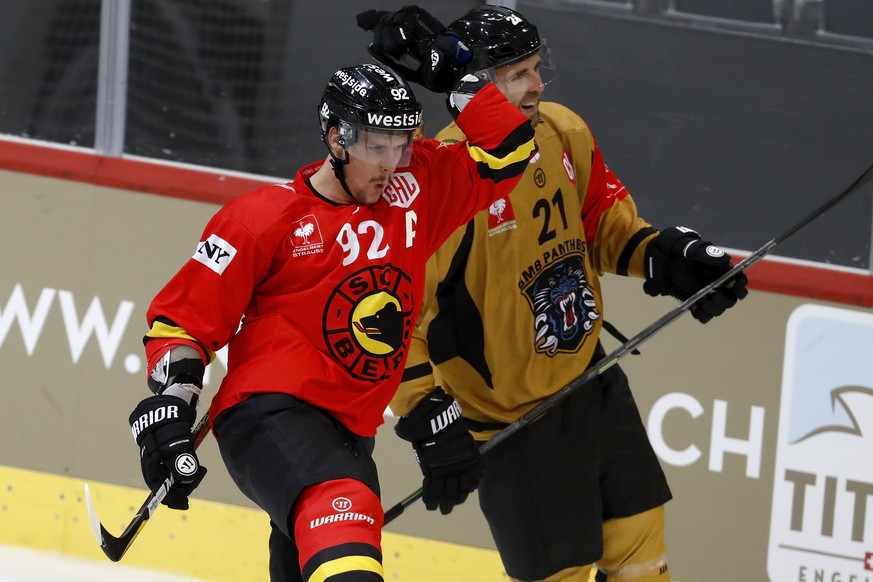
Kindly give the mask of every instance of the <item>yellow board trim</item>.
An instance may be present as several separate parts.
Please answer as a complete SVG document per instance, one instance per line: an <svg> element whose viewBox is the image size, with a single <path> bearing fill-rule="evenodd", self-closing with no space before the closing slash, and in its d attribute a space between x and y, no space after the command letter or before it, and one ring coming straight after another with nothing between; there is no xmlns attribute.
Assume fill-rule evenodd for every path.
<svg viewBox="0 0 873 582"><path fill-rule="evenodd" d="M196 499L196 492L188 511L183 512L161 507L149 521L119 564L184 575L212 582L269 582L267 545L270 529L267 515L258 509ZM147 496L145 489L120 486L0 465L0 544L21 547L110 563L97 544L90 527L84 496L84 483L88 482L93 503L102 522L111 533L119 535ZM424 582L508 582L496 551L383 531L382 548L385 580Z"/></svg>

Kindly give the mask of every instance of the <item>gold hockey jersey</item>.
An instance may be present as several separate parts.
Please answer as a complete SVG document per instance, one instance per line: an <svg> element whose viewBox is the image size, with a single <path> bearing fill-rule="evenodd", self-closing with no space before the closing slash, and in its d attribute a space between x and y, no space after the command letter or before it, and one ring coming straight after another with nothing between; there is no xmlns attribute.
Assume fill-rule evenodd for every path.
<svg viewBox="0 0 873 582"><path fill-rule="evenodd" d="M405 415L433 386L441 386L458 400L470 425L484 429L513 421L582 373L592 360L604 317L599 278L604 272L642 277L644 247L657 231L639 216L631 196L605 164L589 128L579 116L557 103L540 103L540 121L534 130L539 152L531 160L518 186L509 197L499 199L452 235L428 262L424 302L415 331L403 381L390 406L395 415ZM436 136L443 141L462 141L463 135L453 123Z"/></svg>

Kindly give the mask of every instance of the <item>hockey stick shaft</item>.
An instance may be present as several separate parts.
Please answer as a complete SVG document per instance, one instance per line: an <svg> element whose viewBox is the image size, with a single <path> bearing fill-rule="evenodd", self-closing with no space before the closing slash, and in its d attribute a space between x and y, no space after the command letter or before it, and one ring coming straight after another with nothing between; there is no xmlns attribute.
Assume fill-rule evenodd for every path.
<svg viewBox="0 0 873 582"><path fill-rule="evenodd" d="M171 475L155 490L151 492L132 519L122 534L117 537L108 532L99 519L92 505L88 485L85 483L85 494L92 530L99 545L110 560L117 562L122 558L147 522L158 508L174 483ZM204 415L192 429L194 437L194 450L198 447L209 431L208 413Z"/></svg>
<svg viewBox="0 0 873 582"><path fill-rule="evenodd" d="M704 296L750 267L772 251L775 247L825 213L844 199L861 188L873 179L873 165L871 165L850 185L792 226L737 263L729 270L717 279L697 292L627 341L614 351L601 359L576 378L500 431L480 446L480 454L484 454L520 430L526 425L536 421L571 393L600 375L617 363L622 358L645 342L700 301ZM422 496L423 489L419 488L385 512L384 526L402 514L404 510Z"/></svg>

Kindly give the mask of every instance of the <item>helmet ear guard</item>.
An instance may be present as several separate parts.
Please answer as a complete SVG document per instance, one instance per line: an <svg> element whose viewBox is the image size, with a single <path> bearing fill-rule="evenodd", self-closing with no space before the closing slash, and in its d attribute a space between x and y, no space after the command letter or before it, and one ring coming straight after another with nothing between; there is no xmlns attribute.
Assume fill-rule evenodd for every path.
<svg viewBox="0 0 873 582"><path fill-rule="evenodd" d="M338 143L346 149L357 141L357 130L347 122L340 120L337 126L338 136Z"/></svg>

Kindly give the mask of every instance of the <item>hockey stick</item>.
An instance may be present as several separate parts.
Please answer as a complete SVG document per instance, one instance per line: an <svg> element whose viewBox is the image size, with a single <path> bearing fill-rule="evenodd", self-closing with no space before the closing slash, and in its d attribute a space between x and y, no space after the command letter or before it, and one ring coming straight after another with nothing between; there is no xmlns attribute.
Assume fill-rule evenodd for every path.
<svg viewBox="0 0 873 582"><path fill-rule="evenodd" d="M157 490L151 492L147 498L122 534L117 537L108 532L100 521L92 504L88 484L84 485L86 502L91 526L94 536L101 548L109 559L116 563L122 558L146 523L158 508L173 484L173 479L171 474ZM208 413L204 415L192 430L194 437L194 450L198 447L209 431Z"/></svg>
<svg viewBox="0 0 873 582"><path fill-rule="evenodd" d="M870 165L852 184L816 209L797 223L756 250L717 279L697 292L590 367L586 371L486 441L479 448L480 454L484 454L529 424L539 419L549 410L571 393L608 370L627 354L635 349L692 307L702 298L713 290L747 269L768 254L779 244L825 213L848 196L858 190L873 178L873 165ZM423 490L419 488L385 512L384 526L402 514L404 510L422 496Z"/></svg>

